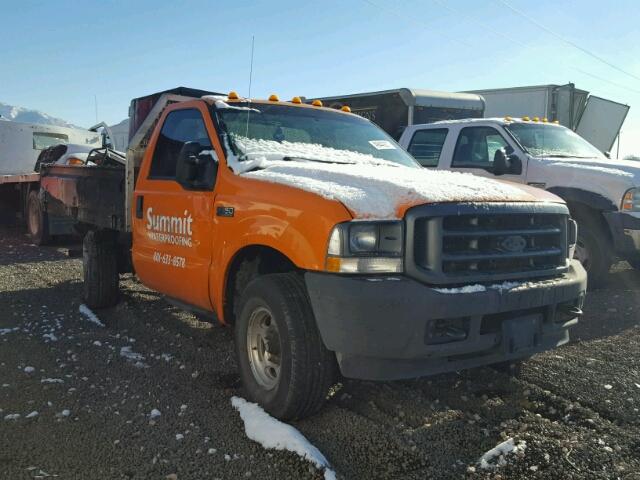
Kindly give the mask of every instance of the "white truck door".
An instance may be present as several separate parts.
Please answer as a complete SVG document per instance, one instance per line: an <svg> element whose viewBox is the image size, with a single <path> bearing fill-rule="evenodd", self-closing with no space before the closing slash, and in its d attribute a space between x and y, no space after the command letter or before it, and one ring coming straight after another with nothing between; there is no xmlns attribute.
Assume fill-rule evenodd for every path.
<svg viewBox="0 0 640 480"><path fill-rule="evenodd" d="M487 125L464 126L458 130L454 146L449 154L450 162L446 168L441 161L442 167L455 171L462 171L486 177L524 183L526 178L527 159L520 155L522 170L520 174L508 174L497 176L493 173L493 163L496 150L503 148L510 149L515 149L501 132L493 126Z"/></svg>
<svg viewBox="0 0 640 480"><path fill-rule="evenodd" d="M407 129L400 140L400 145L412 155L423 167L430 168L442 168L442 158L446 156L446 146L450 139L449 128L444 127L422 129L418 128Z"/></svg>
<svg viewBox="0 0 640 480"><path fill-rule="evenodd" d="M578 122L576 129L577 133L597 148L603 152L609 152L612 147L629 110L629 106L594 96L590 96L587 101L585 108Z"/></svg>

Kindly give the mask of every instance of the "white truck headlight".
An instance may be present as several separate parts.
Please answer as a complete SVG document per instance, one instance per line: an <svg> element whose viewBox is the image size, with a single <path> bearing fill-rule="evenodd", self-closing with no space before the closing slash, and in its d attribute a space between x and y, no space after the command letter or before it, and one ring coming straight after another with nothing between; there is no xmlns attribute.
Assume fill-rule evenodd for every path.
<svg viewBox="0 0 640 480"><path fill-rule="evenodd" d="M385 222L362 222L358 221L339 224L333 230L329 238L326 263L326 270L332 272L357 274L390 273L399 273L403 272L404 234L403 223L399 221Z"/></svg>
<svg viewBox="0 0 640 480"><path fill-rule="evenodd" d="M621 204L621 210L625 212L636 212L640 211L640 189L636 188L632 188L627 191L624 195Z"/></svg>

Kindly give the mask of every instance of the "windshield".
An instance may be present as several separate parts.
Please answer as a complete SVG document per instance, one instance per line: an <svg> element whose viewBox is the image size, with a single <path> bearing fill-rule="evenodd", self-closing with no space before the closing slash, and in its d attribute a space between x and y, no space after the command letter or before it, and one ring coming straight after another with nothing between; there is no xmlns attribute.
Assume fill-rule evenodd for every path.
<svg viewBox="0 0 640 480"><path fill-rule="evenodd" d="M242 102L228 105L223 102L217 102L214 111L221 129L228 137L232 148L241 161L259 157L269 160L311 161L331 163L368 163L372 165L383 164L401 165L420 168L416 161L382 130L370 122L357 116L315 108Z"/></svg>
<svg viewBox="0 0 640 480"><path fill-rule="evenodd" d="M567 128L550 125L514 123L505 127L528 153L534 156L564 157L569 158L605 158L600 151L574 132Z"/></svg>

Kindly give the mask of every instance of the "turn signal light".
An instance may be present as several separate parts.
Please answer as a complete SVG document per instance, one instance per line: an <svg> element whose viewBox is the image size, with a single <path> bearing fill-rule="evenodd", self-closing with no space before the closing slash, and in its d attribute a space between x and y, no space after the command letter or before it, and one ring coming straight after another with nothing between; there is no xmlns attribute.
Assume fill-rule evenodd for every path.
<svg viewBox="0 0 640 480"><path fill-rule="evenodd" d="M275 94L271 94L268 99L268 100L273 102L277 102L279 101L279 97Z"/></svg>
<svg viewBox="0 0 640 480"><path fill-rule="evenodd" d="M240 98L239 97L238 93L234 91L230 91L228 95L228 99L232 100L236 100Z"/></svg>
<svg viewBox="0 0 640 480"><path fill-rule="evenodd" d="M351 112L351 108L349 106L345 105L341 107L341 109L343 112L347 112L349 113Z"/></svg>
<svg viewBox="0 0 640 480"><path fill-rule="evenodd" d="M318 107L322 107L323 105L322 101L317 99L312 102L312 105Z"/></svg>
<svg viewBox="0 0 640 480"><path fill-rule="evenodd" d="M69 158L68 163L68 165L84 165L84 162L81 160L77 158L71 157L73 158Z"/></svg>
<svg viewBox="0 0 640 480"><path fill-rule="evenodd" d="M300 97L296 96L294 96L291 101L292 103L297 104L301 104L302 102Z"/></svg>

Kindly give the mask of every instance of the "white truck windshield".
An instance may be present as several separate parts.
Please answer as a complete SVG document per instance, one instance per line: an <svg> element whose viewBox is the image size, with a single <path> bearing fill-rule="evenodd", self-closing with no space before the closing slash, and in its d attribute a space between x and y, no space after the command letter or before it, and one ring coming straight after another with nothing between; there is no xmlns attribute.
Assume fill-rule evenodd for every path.
<svg viewBox="0 0 640 480"><path fill-rule="evenodd" d="M216 105L213 111L223 132L228 135L241 160L261 156L271 159L302 160L337 163L391 163L406 166L420 168L415 160L381 129L370 122L357 116L315 108L288 105L240 102L227 105Z"/></svg>
<svg viewBox="0 0 640 480"><path fill-rule="evenodd" d="M568 128L551 125L523 123L513 123L505 127L528 153L534 156L542 156L566 158L604 158L603 154L596 148Z"/></svg>

